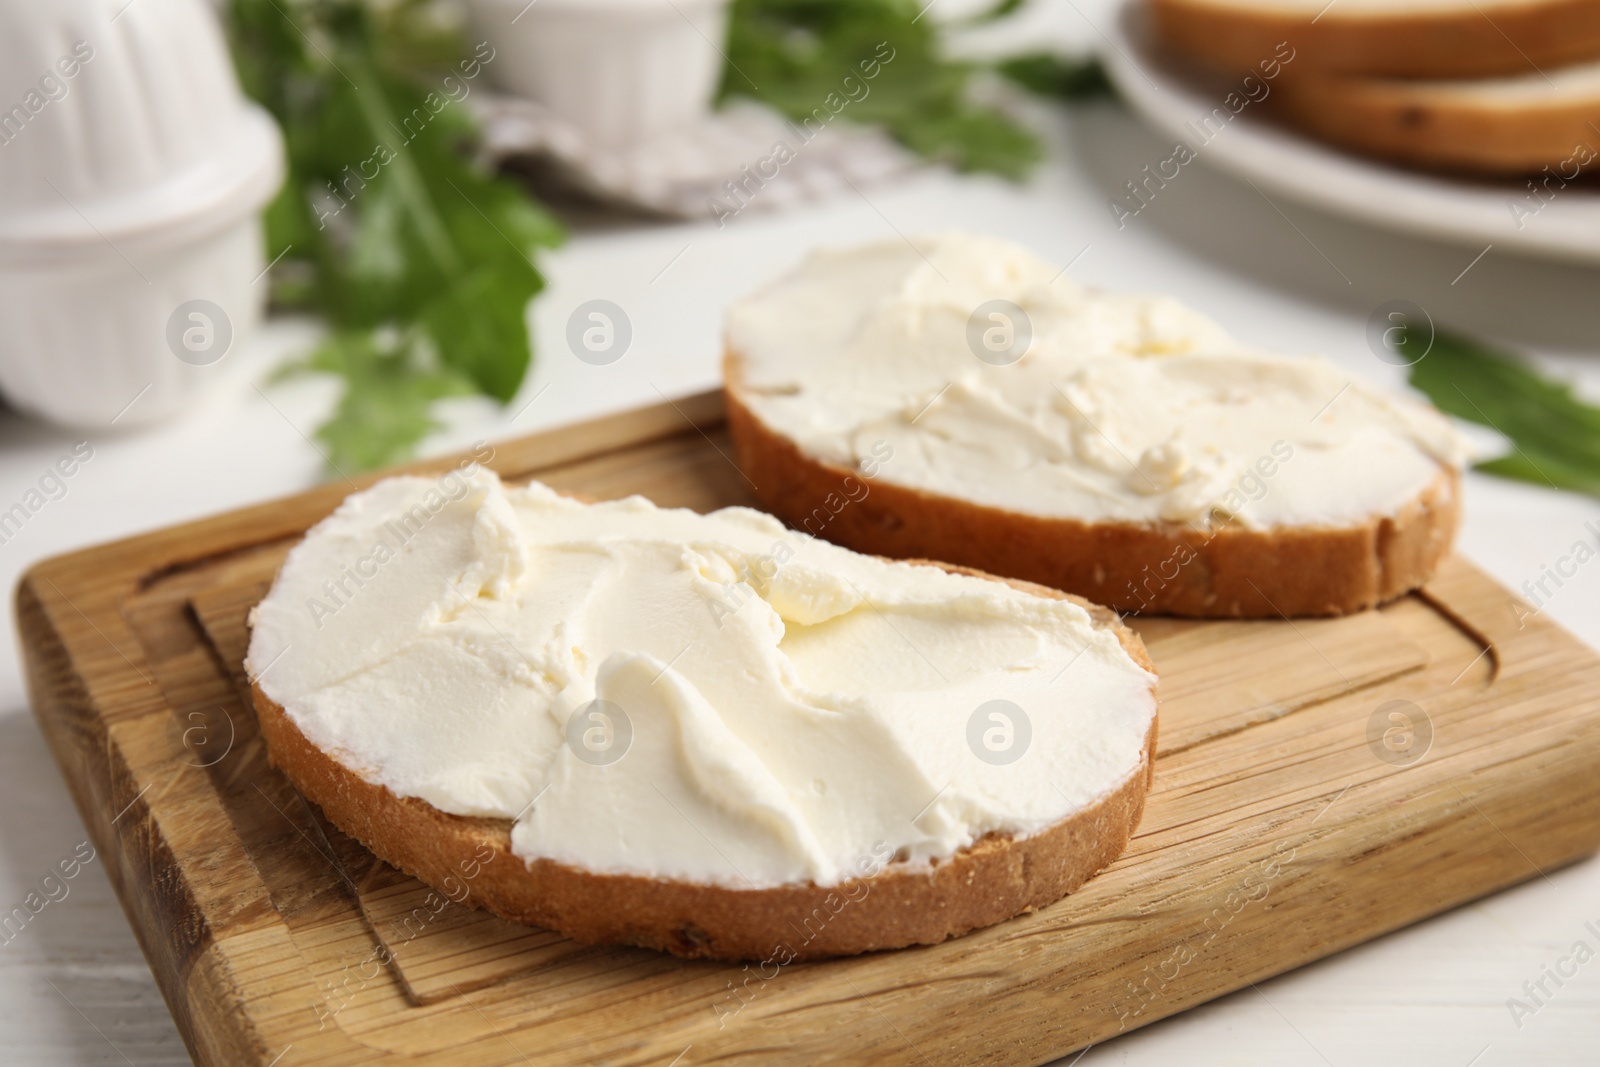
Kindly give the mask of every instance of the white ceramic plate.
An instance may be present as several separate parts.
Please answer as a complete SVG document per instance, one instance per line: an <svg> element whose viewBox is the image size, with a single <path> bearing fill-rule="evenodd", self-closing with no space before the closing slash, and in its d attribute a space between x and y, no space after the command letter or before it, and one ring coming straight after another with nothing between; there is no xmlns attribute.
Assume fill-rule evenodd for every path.
<svg viewBox="0 0 1600 1067"><path fill-rule="evenodd" d="M1173 65L1157 52L1146 29L1143 0L1125 0L1105 34L1109 46L1103 54L1108 74L1125 100L1152 125L1196 150L1200 160L1301 202L1377 225L1478 247L1489 246L1544 257L1600 265L1600 193L1573 186L1558 190L1549 201L1536 200L1525 184L1512 180L1499 183L1465 181L1427 175L1352 156L1267 121L1247 105L1211 139L1199 145L1194 123L1217 108L1237 82L1209 82ZM1522 205L1521 219L1512 204Z"/></svg>

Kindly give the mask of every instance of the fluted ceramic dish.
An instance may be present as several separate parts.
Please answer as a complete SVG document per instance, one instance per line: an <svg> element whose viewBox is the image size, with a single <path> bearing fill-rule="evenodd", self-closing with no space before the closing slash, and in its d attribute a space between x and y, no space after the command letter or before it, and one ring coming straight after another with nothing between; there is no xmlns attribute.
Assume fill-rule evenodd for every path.
<svg viewBox="0 0 1600 1067"><path fill-rule="evenodd" d="M280 134L269 115L242 98L213 8L201 0L53 0L0 6L0 324L0 390L14 406L46 419L83 428L149 424L191 407L222 378L221 362L259 320L267 296L259 212L282 182L283 158Z"/></svg>

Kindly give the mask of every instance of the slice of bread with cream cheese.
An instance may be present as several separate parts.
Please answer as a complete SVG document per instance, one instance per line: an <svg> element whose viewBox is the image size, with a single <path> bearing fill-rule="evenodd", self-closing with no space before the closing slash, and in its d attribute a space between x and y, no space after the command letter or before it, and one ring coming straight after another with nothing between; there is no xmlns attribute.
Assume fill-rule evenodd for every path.
<svg viewBox="0 0 1600 1067"><path fill-rule="evenodd" d="M1056 592L936 564L882 561L807 537L754 510L732 508L706 515L658 508L641 498L586 505L543 486L507 487L488 471L392 478L351 496L290 552L268 596L254 609L247 667L271 760L342 829L424 881L504 917L552 928L584 941L632 943L693 957L787 961L936 942L1053 902L1115 859L1137 824L1151 776L1156 730L1155 673L1140 641L1109 612Z"/></svg>
<svg viewBox="0 0 1600 1067"><path fill-rule="evenodd" d="M1093 293L1016 244L952 233L813 254L791 274L730 309L725 374L729 420L740 466L769 510L799 529L861 551L894 557L938 559L1061 589L1119 609L1192 615L1269 617L1345 613L1386 601L1423 583L1449 548L1457 525L1462 440L1444 417L1427 406L1371 388L1328 362L1251 351L1204 317L1167 298Z"/></svg>

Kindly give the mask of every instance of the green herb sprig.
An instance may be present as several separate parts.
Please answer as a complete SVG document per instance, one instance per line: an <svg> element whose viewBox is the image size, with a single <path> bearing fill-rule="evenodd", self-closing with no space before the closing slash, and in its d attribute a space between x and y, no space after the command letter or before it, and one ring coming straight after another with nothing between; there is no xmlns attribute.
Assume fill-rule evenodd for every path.
<svg viewBox="0 0 1600 1067"><path fill-rule="evenodd" d="M1425 334L1408 325L1394 346L1397 352L1410 356L1423 349L1409 371L1409 381L1443 411L1502 433L1514 446L1509 454L1477 464L1475 468L1488 474L1600 496L1600 408L1578 399L1569 385L1543 375L1524 362L1472 340L1437 332L1429 348Z"/></svg>
<svg viewBox="0 0 1600 1067"><path fill-rule="evenodd" d="M1074 59L1047 52L1034 52L1003 59L998 65L999 72L1024 88L1039 95L1075 102L1113 97L1114 90L1103 65L1097 57Z"/></svg>
<svg viewBox="0 0 1600 1067"><path fill-rule="evenodd" d="M944 57L937 22L914 0L734 0L721 96L746 95L761 99L795 121L803 121L830 99L846 99L845 77L866 90L839 110L854 122L880 125L914 152L968 171L987 171L1021 179L1043 154L1034 134L1001 113L969 101L969 83L980 65ZM1003 0L988 16L1005 15L1020 5L1013 0ZM862 80L863 63L876 72L870 80Z"/></svg>
<svg viewBox="0 0 1600 1067"><path fill-rule="evenodd" d="M316 310L330 325L330 335L311 355L287 371L336 373L346 385L334 415L315 432L336 471L367 470L405 459L436 425L432 402L444 396L480 394L504 402L514 397L532 360L532 346L524 318L527 302L545 286L533 256L563 240L560 225L518 185L474 164L469 154L477 131L462 101L484 82L482 69L496 58L488 43L471 48L440 22L428 0L398 0L377 6L358 0L231 0L227 21L243 89L272 113L285 131L288 179L265 215L269 256L283 255L272 293L277 306Z"/></svg>

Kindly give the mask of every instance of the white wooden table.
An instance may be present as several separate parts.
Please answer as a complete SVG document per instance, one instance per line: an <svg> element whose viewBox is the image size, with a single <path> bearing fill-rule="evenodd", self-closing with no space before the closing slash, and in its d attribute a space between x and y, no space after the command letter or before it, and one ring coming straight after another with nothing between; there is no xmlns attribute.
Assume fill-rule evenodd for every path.
<svg viewBox="0 0 1600 1067"><path fill-rule="evenodd" d="M1493 250L1458 278L1479 250L1432 244L1367 229L1279 202L1276 209L1249 187L1194 165L1119 232L1106 201L1124 182L1171 150L1112 104L1070 114L1044 111L1056 158L1026 187L930 172L898 187L849 191L814 208L771 217L747 211L720 231L709 222L580 234L546 261L552 284L534 306L539 361L520 398L503 411L475 400L452 403L449 430L427 443L429 452L540 429L715 384L721 308L818 242L850 242L954 225L1020 239L1107 289L1167 291L1210 313L1241 338L1266 347L1322 353L1357 372L1398 386L1400 372L1373 358L1363 336L1368 312L1390 298L1411 298L1447 325L1525 349L1600 395L1595 306L1600 272L1513 259ZM1600 867L1593 859L1381 940L1087 1051L1082 1064L1403 1063L1409 1067L1600 1062L1600 960L1586 963L1519 1023L1507 1005L1583 941L1599 953ZM295 491L319 480L321 460L304 439L336 395L327 381L264 384L272 364L313 335L307 324L279 323L226 360L237 380L226 396L185 422L142 435L89 434L94 456L0 551L0 576L9 587L30 562L50 554ZM186 1053L102 871L92 863L0 955L0 1060L39 1065L187 1063ZM0 909L9 910L83 840L83 830L27 708L19 664L0 660ZM1600 502L1468 475L1462 551L1517 589L1600 528ZM22 497L79 436L0 413L0 512ZM599 297L624 307L635 333L629 353L606 368L580 363L564 346L565 320L575 306ZM1550 616L1600 646L1600 562L1583 567L1546 606Z"/></svg>

